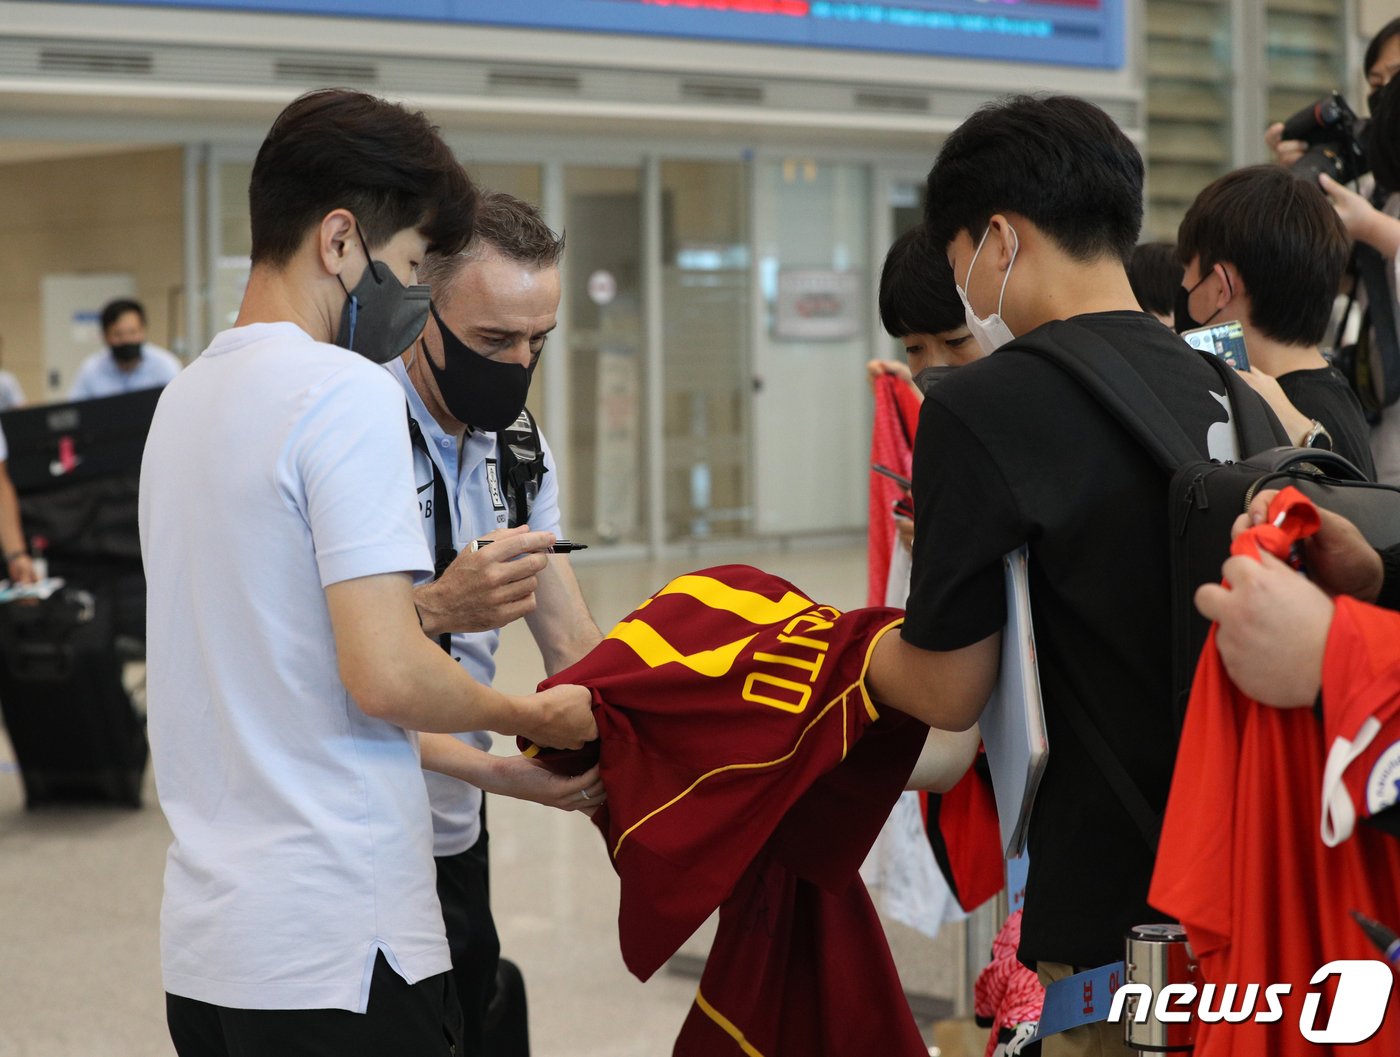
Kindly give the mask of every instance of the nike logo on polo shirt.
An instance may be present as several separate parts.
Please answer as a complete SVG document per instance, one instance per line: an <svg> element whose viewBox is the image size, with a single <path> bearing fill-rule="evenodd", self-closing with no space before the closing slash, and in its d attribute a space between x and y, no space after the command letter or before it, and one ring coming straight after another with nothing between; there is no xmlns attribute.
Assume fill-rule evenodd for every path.
<svg viewBox="0 0 1400 1057"><path fill-rule="evenodd" d="M432 481L430 481L425 484L417 488L417 493L421 494L428 489L432 487Z"/></svg>

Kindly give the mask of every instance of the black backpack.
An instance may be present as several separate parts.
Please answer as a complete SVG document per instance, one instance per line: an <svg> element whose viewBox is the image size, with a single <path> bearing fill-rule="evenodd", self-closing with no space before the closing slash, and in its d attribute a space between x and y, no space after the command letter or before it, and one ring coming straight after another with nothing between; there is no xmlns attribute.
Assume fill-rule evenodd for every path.
<svg viewBox="0 0 1400 1057"><path fill-rule="evenodd" d="M1082 385L1150 454L1168 477L1165 511L1170 537L1172 632L1172 699L1176 725L1179 730L1210 623L1195 610L1194 593L1202 583L1217 582L1229 550L1233 523L1260 491L1292 484L1318 503L1351 519L1374 546L1381 548L1400 543L1400 489L1370 482L1348 460L1330 451L1292 447L1266 403L1217 357L1198 352L1217 373L1228 394L1241 460L1229 464L1203 458L1174 416L1124 355L1090 330L1069 321L1058 321L1039 328L1010 347L1052 361ZM1079 705L1069 701L1065 715L1153 849L1160 829L1161 812L1152 807Z"/></svg>

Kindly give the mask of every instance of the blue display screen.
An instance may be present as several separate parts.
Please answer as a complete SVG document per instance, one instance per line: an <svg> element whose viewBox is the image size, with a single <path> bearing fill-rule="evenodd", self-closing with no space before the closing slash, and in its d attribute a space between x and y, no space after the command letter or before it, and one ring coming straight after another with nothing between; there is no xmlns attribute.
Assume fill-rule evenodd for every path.
<svg viewBox="0 0 1400 1057"><path fill-rule="evenodd" d="M651 35L731 41L754 44L866 50L1108 68L1121 68L1124 58L1123 0L729 0L104 0L137 6L204 8Z"/></svg>

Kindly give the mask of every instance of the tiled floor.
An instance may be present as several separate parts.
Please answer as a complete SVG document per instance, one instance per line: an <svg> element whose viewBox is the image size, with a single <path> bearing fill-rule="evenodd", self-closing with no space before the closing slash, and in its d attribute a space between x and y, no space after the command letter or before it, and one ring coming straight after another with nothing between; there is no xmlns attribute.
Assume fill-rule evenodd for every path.
<svg viewBox="0 0 1400 1057"><path fill-rule="evenodd" d="M169 1057L157 952L157 925L163 856L170 835L151 792L144 810L118 808L23 811L20 784L11 764L0 762L0 1014L0 1057ZM617 885L596 832L580 817L498 798L492 800L493 898L505 954L523 966L530 993L533 1057L659 1057L666 1054L694 994L695 980L664 971L643 985L628 975L617 951L615 924ZM863 604L864 552L850 547L710 559L673 559L663 563L583 564L578 572L599 624L608 627L673 574L722 561L751 561L844 608ZM538 657L523 626L506 632L499 685L508 690L528 690L542 676ZM900 963L939 958L925 942ZM0 738L0 761L8 760L9 744Z"/></svg>

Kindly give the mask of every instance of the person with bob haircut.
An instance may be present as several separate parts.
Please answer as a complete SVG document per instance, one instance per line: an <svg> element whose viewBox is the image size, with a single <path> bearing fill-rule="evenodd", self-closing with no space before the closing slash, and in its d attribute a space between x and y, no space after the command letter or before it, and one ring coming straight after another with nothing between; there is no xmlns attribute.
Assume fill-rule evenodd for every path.
<svg viewBox="0 0 1400 1057"><path fill-rule="evenodd" d="M903 234L891 245L882 268L878 298L880 318L885 331L904 345L909 375L916 375L930 367L955 367L979 358L982 354L966 325L947 258L941 248L932 246L920 226ZM871 363L872 372L881 364L894 368L894 373L903 374L895 361L877 361Z"/></svg>
<svg viewBox="0 0 1400 1057"><path fill-rule="evenodd" d="M512 698L476 683L425 635L414 605L413 578L434 568L419 523L403 390L381 366L419 337L430 306L415 273L429 251L456 253L471 236L476 192L427 117L360 92L335 89L302 95L278 116L257 154L249 186L253 266L237 320L163 391L148 437L140 485L139 524L148 579L148 728L159 798L172 832L161 913L162 963L170 1033L179 1057L450 1055L460 1022L434 874L432 828L422 767L457 774L467 747L445 732L483 728L573 747L597 735L587 691L575 686Z"/></svg>
<svg viewBox="0 0 1400 1057"><path fill-rule="evenodd" d="M1374 480L1375 471L1363 409L1346 378L1328 363L1319 350L1330 323L1334 299L1342 280L1348 253L1346 232L1322 190L1271 164L1240 169L1216 180L1201 192L1179 226L1178 254L1186 269L1177 294L1177 329L1184 331L1215 322L1240 321L1251 368L1240 375L1268 401L1294 445L1335 450Z"/></svg>
<svg viewBox="0 0 1400 1057"><path fill-rule="evenodd" d="M1165 807L1178 735L1171 690L1171 592L1164 512L1166 477L1148 452L1072 377L1053 363L1017 348L1021 336L1080 343L1094 357L1138 371L1204 457L1235 458L1220 379L1210 364L1139 307L1125 270L1138 239L1143 213L1143 162L1138 150L1103 110L1078 98L1015 96L978 110L946 140L928 176L925 225L932 246L945 248L970 331L987 356L954 372L925 395L913 463L915 522L912 587L901 637L886 636L872 654L867 683L873 698L943 729L963 730L975 723L996 682L1006 613L1003 556L1026 544L1050 755L1029 827L1030 867L1019 956L1048 986L1079 970L1119 961L1126 929L1161 916L1146 904L1156 837L1138 824L1104 772L1105 752L1128 772L1153 812ZM1043 1044L1046 1056L1125 1054L1121 1026L1099 1022L1053 1035ZM1131 564L1133 576L1104 576L1119 564Z"/></svg>
<svg viewBox="0 0 1400 1057"><path fill-rule="evenodd" d="M1128 266L1127 272L1134 295L1141 308L1158 319L1165 325L1172 326L1177 289L1180 285L1183 269L1177 257L1176 247L1171 243L1158 241L1139 244L1134 250Z"/></svg>

